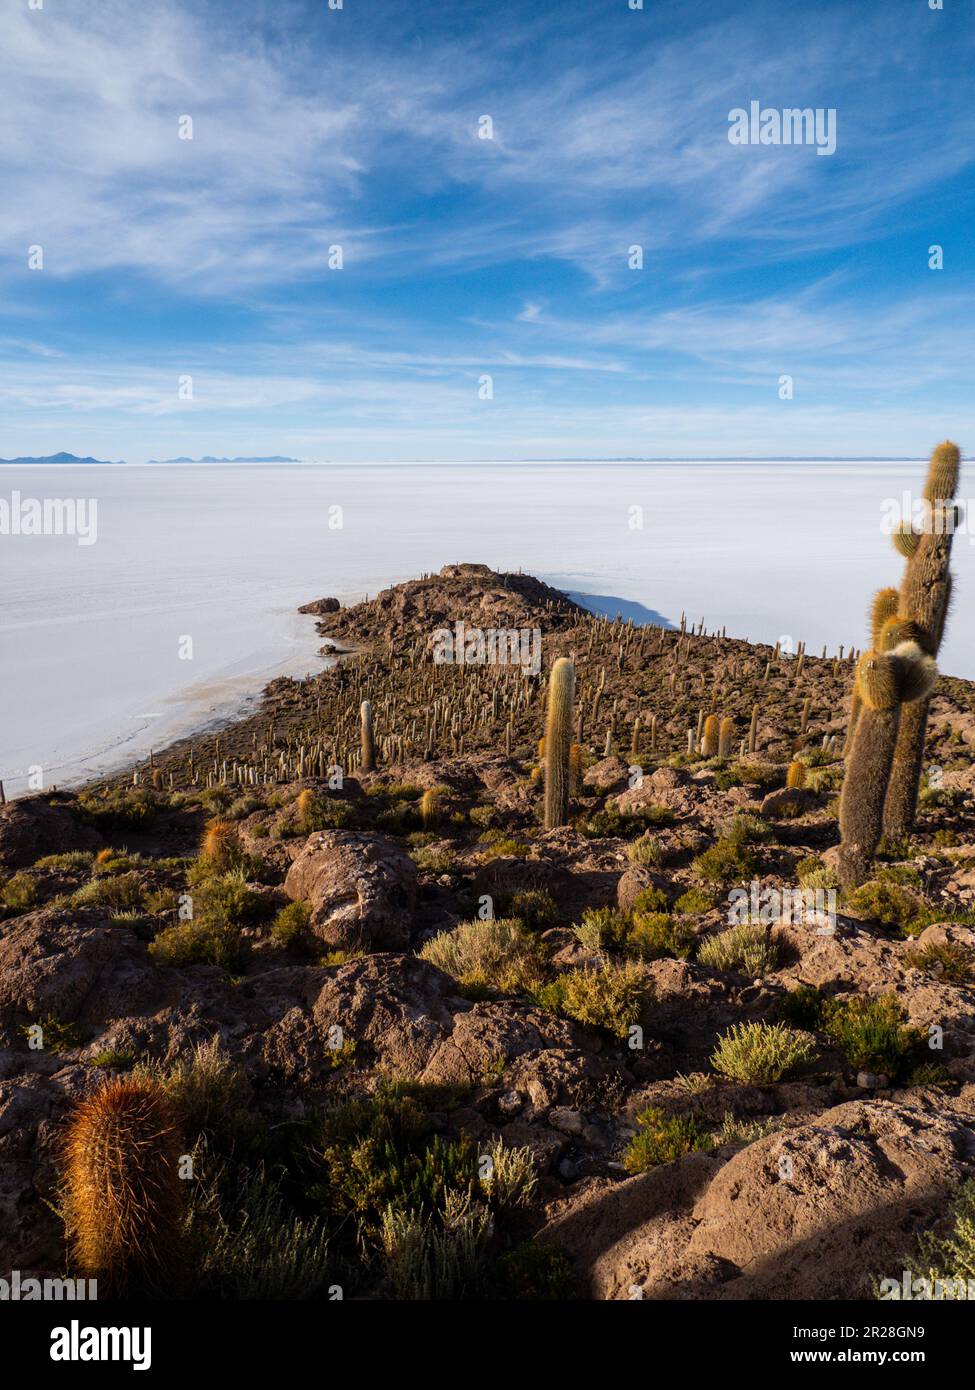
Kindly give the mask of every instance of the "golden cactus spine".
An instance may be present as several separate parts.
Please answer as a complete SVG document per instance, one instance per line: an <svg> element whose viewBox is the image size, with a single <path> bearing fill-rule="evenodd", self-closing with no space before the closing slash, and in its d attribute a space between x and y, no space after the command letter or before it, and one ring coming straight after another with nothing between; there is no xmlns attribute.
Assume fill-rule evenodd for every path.
<svg viewBox="0 0 975 1390"><path fill-rule="evenodd" d="M923 491L925 506L924 524L912 553L908 555L900 591L897 618L903 626L890 637L912 637L926 654L935 659L941 646L951 599L950 557L957 516L955 504L960 468L960 449L948 440L933 450ZM884 812L883 832L893 840L909 836L914 824L923 763L929 707L928 696L907 705L902 713Z"/></svg>
<svg viewBox="0 0 975 1390"><path fill-rule="evenodd" d="M570 789L570 751L572 742L573 708L575 689L575 670L572 660L563 657L556 660L550 672L545 740L544 783L544 825L547 830L566 823L568 816Z"/></svg>
<svg viewBox="0 0 975 1390"><path fill-rule="evenodd" d="M98 1281L100 1296L147 1295L178 1297L184 1280L183 1192L179 1169L183 1146L173 1111L160 1085L148 1078L129 1078L111 1082L77 1105L63 1140L64 1212L72 1266Z"/></svg>

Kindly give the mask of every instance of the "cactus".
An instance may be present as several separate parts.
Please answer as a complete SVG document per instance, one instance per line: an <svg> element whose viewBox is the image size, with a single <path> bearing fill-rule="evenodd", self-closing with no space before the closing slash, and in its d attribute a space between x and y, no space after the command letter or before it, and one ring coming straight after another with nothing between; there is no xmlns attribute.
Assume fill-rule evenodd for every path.
<svg viewBox="0 0 975 1390"><path fill-rule="evenodd" d="M441 798L439 790L435 788L430 788L423 792L420 803L420 815L424 829L429 830L435 827L439 821L441 809Z"/></svg>
<svg viewBox="0 0 975 1390"><path fill-rule="evenodd" d="M749 754L754 754L756 750L757 746L758 712L758 705L753 706L750 720L748 740L748 750Z"/></svg>
<svg viewBox="0 0 975 1390"><path fill-rule="evenodd" d="M840 802L840 831L839 878L844 889L855 887L867 876L883 831L884 809L903 711L926 698L936 679L935 663L916 643L907 642L890 652L867 651L860 657L855 681L861 709L847 762Z"/></svg>
<svg viewBox="0 0 975 1390"><path fill-rule="evenodd" d="M545 741L544 827L549 829L567 823L570 786L569 753L572 741L573 707L575 688L575 670L572 660L563 657L556 660L550 673Z"/></svg>
<svg viewBox="0 0 975 1390"><path fill-rule="evenodd" d="M796 759L790 765L787 772L786 785L789 790L801 790L805 787L806 781L807 766L803 761Z"/></svg>
<svg viewBox="0 0 975 1390"><path fill-rule="evenodd" d="M206 828L201 845L200 855L215 872L224 872L239 864L244 854L236 827L231 823L217 820L210 823Z"/></svg>
<svg viewBox="0 0 975 1390"><path fill-rule="evenodd" d="M735 734L735 723L731 717L727 716L721 720L719 728L718 756L723 759L727 759L733 757Z"/></svg>
<svg viewBox="0 0 975 1390"><path fill-rule="evenodd" d="M935 659L940 648L951 600L950 558L956 518L954 503L959 478L960 452L957 446L947 441L938 446L932 454L923 492L928 508L926 523L905 566L898 605L899 635L912 637L924 653ZM891 838L905 838L914 826L922 768L930 698L925 697L906 704L899 725L892 772L887 792L883 824L884 833Z"/></svg>
<svg viewBox="0 0 975 1390"><path fill-rule="evenodd" d="M570 788L570 797L578 797L582 794L585 765L585 751L583 745L578 742L573 742L570 747L569 760Z"/></svg>
<svg viewBox="0 0 975 1390"><path fill-rule="evenodd" d="M369 700L363 700L360 707L360 741L361 745L360 768L363 772L370 772L374 770L376 764L372 706Z"/></svg>
<svg viewBox="0 0 975 1390"><path fill-rule="evenodd" d="M75 1110L63 1142L64 1194L63 1210L73 1265L98 1281L100 1296L178 1296L184 1280L183 1201L179 1167L183 1146L173 1112L160 1085L146 1077L113 1081L81 1102Z"/></svg>
<svg viewBox="0 0 975 1390"><path fill-rule="evenodd" d="M718 752L720 736L720 724L717 714L711 714L704 720L701 747L704 756L709 758L717 756Z"/></svg>

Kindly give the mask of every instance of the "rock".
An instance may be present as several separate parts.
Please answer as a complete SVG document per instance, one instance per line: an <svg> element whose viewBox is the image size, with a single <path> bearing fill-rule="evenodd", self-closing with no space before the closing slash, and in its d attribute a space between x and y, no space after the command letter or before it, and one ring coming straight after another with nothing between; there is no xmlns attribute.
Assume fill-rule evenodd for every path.
<svg viewBox="0 0 975 1390"><path fill-rule="evenodd" d="M633 1179L613 1184L595 1182L556 1209L537 1238L562 1249L591 1273L592 1293L602 1299L630 1298L635 1285L649 1298L818 1300L837 1296L871 1298L873 1278L899 1274L914 1247L918 1226L943 1211L952 1192L975 1168L974 1115L938 1112L924 1104L906 1105L875 1099L840 1104L809 1122L763 1138L733 1153L726 1149L692 1154Z"/></svg>
<svg viewBox="0 0 975 1390"><path fill-rule="evenodd" d="M589 767L584 774L584 786L591 790L602 793L617 790L625 784L629 775L629 766L618 756L614 755L603 759Z"/></svg>
<svg viewBox="0 0 975 1390"><path fill-rule="evenodd" d="M145 946L127 926L106 924L103 909L50 906L17 918L0 939L0 1017L40 1020L51 1016L61 1022L100 1023L157 1008L168 991L166 975L151 964Z"/></svg>
<svg viewBox="0 0 975 1390"><path fill-rule="evenodd" d="M31 866L41 857L77 850L97 851L103 844L102 837L94 829L83 824L73 812L66 807L38 796L19 799L0 808L0 871L7 873Z"/></svg>
<svg viewBox="0 0 975 1390"><path fill-rule="evenodd" d="M645 866L634 866L624 871L617 884L617 904L621 912L627 913L633 910L634 904L639 895L651 887L665 888L668 881Z"/></svg>
<svg viewBox="0 0 975 1390"><path fill-rule="evenodd" d="M581 1111L558 1106L549 1112L548 1121L551 1127L567 1135L574 1136L582 1135L585 1125Z"/></svg>
<svg viewBox="0 0 975 1390"><path fill-rule="evenodd" d="M516 1090L510 1090L503 1093L498 1099L498 1108L501 1114L506 1116L510 1116L516 1113L522 1108L523 1102L521 1094Z"/></svg>
<svg viewBox="0 0 975 1390"><path fill-rule="evenodd" d="M283 887L291 899L308 901L312 910L310 926L315 935L333 947L360 948L368 950L401 950L409 944L416 893L416 868L409 856L390 840L380 835L339 831L324 831L311 834L289 869Z"/></svg>
<svg viewBox="0 0 975 1390"><path fill-rule="evenodd" d="M334 597L326 597L301 605L298 609L299 613L319 616L340 611L341 606L338 599Z"/></svg>
<svg viewBox="0 0 975 1390"><path fill-rule="evenodd" d="M686 784L690 780L687 772L683 769L667 766L663 766L654 770L648 780L652 789L658 792L673 790Z"/></svg>
<svg viewBox="0 0 975 1390"><path fill-rule="evenodd" d="M864 1070L857 1072L856 1083L859 1088L869 1090L877 1090L888 1089L891 1079L885 1074L876 1074Z"/></svg>
<svg viewBox="0 0 975 1390"><path fill-rule="evenodd" d="M767 794L762 801L759 812L760 816L774 818L790 808L795 807L800 815L815 805L815 797L804 789L780 788Z"/></svg>
<svg viewBox="0 0 975 1390"><path fill-rule="evenodd" d="M550 1048L572 1048L574 1037L572 1026L565 1021L531 1006L506 1001L502 1003L479 1003L455 1014L450 1035L435 1047L423 1072L422 1081L440 1084L480 1082L499 1072L505 1072L509 1064L529 1054L533 1059ZM527 1069L520 1068L512 1072L510 1083L514 1088L532 1095L532 1078Z"/></svg>

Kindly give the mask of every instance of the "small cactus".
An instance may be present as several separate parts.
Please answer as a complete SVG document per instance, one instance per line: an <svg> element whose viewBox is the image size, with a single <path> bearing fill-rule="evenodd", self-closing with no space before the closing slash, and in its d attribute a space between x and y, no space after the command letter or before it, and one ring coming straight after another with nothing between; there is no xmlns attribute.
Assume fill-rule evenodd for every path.
<svg viewBox="0 0 975 1390"><path fill-rule="evenodd" d="M563 657L556 660L550 673L545 741L544 826L549 829L565 824L568 818L570 787L569 757L572 740L575 670L572 660Z"/></svg>
<svg viewBox="0 0 975 1390"><path fill-rule="evenodd" d="M243 856L243 852L238 832L234 824L217 820L210 823L206 828L201 845L200 855L215 872L225 872L239 864Z"/></svg>
<svg viewBox="0 0 975 1390"><path fill-rule="evenodd" d="M717 714L710 714L704 721L701 746L704 756L710 758L718 755L720 736L720 723Z"/></svg>
<svg viewBox="0 0 975 1390"><path fill-rule="evenodd" d="M98 1280L100 1296L144 1295L177 1296L184 1278L183 1197L179 1168L183 1146L172 1109L159 1084L147 1078L130 1077L110 1083L77 1105L63 1141L64 1213L73 1266Z"/></svg>
<svg viewBox="0 0 975 1390"><path fill-rule="evenodd" d="M727 716L721 720L719 728L718 756L723 759L730 759L733 755L736 732L734 720Z"/></svg>
<svg viewBox="0 0 975 1390"><path fill-rule="evenodd" d="M376 761L372 706L369 700L363 700L360 707L360 767L363 772L375 771Z"/></svg>
<svg viewBox="0 0 975 1390"><path fill-rule="evenodd" d="M570 748L569 761L570 785L570 797L578 797L582 794L585 765L585 750L582 744L578 742L573 742Z"/></svg>
<svg viewBox="0 0 975 1390"><path fill-rule="evenodd" d="M803 760L796 759L790 765L787 772L786 785L789 790L802 790L806 785L807 767Z"/></svg>
<svg viewBox="0 0 975 1390"><path fill-rule="evenodd" d="M441 796L439 790L435 788L430 788L424 791L420 803L420 815L424 829L429 830L435 827L439 822L441 810Z"/></svg>

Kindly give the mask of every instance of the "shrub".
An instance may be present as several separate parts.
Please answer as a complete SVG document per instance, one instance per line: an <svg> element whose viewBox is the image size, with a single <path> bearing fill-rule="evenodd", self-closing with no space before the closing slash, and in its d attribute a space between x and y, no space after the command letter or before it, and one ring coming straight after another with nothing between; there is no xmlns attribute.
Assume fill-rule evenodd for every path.
<svg viewBox="0 0 975 1390"><path fill-rule="evenodd" d="M638 893L634 899L632 909L634 913L644 913L666 911L670 908L667 894L658 887L651 886Z"/></svg>
<svg viewBox="0 0 975 1390"><path fill-rule="evenodd" d="M839 885L838 875L835 870L823 864L817 856L813 855L805 858L797 865L796 874L801 887L815 889L836 889Z"/></svg>
<svg viewBox="0 0 975 1390"><path fill-rule="evenodd" d="M587 909L583 912L581 922L571 929L582 946L591 951L596 951L608 949L621 949L630 929L630 921L626 914L607 907Z"/></svg>
<svg viewBox="0 0 975 1390"><path fill-rule="evenodd" d="M245 966L250 954L250 944L235 924L210 921L203 919L184 922L161 931L147 949L157 965L181 968L197 964L213 964L232 972L240 970Z"/></svg>
<svg viewBox="0 0 975 1390"><path fill-rule="evenodd" d="M76 891L72 896L72 902L78 905L97 905L119 910L129 910L141 908L144 904L144 893L138 874L134 872L126 872L113 877L96 878Z"/></svg>
<svg viewBox="0 0 975 1390"><path fill-rule="evenodd" d="M559 911L554 899L548 891L527 889L515 892L511 899L507 914L523 921L526 927L532 931L541 932L556 926L559 921Z"/></svg>
<svg viewBox="0 0 975 1390"><path fill-rule="evenodd" d="M502 1253L492 1261L488 1277L487 1297L498 1300L539 1301L567 1300L572 1296L573 1284L570 1263L562 1252L534 1241L528 1241Z"/></svg>
<svg viewBox="0 0 975 1390"><path fill-rule="evenodd" d="M89 870L94 862L95 856L92 851L78 850L44 856L35 862L33 866L36 870L47 871L67 871L72 872Z"/></svg>
<svg viewBox="0 0 975 1390"><path fill-rule="evenodd" d="M906 964L954 983L962 983L971 979L973 971L973 960L971 951L959 942L934 942L922 948L914 948L907 951L904 958Z"/></svg>
<svg viewBox="0 0 975 1390"><path fill-rule="evenodd" d="M975 1182L969 1181L960 1188L949 1213L952 1224L946 1232L927 1231L918 1238L918 1256L925 1266L923 1274L916 1274L911 1293L911 1299L926 1301L942 1300L959 1301L968 1299L971 1281L975 1279ZM910 1262L916 1270L918 1261Z"/></svg>
<svg viewBox="0 0 975 1390"><path fill-rule="evenodd" d="M706 890L692 886L680 896L672 906L675 913L692 916L702 915L714 909L716 905L713 895Z"/></svg>
<svg viewBox="0 0 975 1390"><path fill-rule="evenodd" d="M434 844L421 847L411 850L411 857L419 870L438 874L448 873L456 869L456 861L454 853L449 847Z"/></svg>
<svg viewBox="0 0 975 1390"><path fill-rule="evenodd" d="M626 851L627 857L632 863L657 867L662 866L666 859L666 853L658 838L647 831L636 840L629 844Z"/></svg>
<svg viewBox="0 0 975 1390"><path fill-rule="evenodd" d="M823 1006L825 997L818 987L805 984L801 984L784 995L780 1003L779 1012L783 1020L801 1029L812 1030L820 1026Z"/></svg>
<svg viewBox="0 0 975 1390"><path fill-rule="evenodd" d="M507 1146L499 1138L481 1155L480 1162L488 1157L487 1174L480 1177L481 1189L495 1212L503 1216L530 1204L535 1194L539 1182L533 1154L530 1148Z"/></svg>
<svg viewBox="0 0 975 1390"><path fill-rule="evenodd" d="M875 920L885 927L906 930L913 919L917 918L926 908L923 900L907 888L895 883L874 879L856 889L847 897L845 905L850 912L866 919Z"/></svg>
<svg viewBox="0 0 975 1390"><path fill-rule="evenodd" d="M737 813L721 826L719 834L719 842L726 842L738 846L745 846L768 842L773 836L771 827L759 817L743 813Z"/></svg>
<svg viewBox="0 0 975 1390"><path fill-rule="evenodd" d="M169 1069L153 1066L139 1069L160 1083L170 1099L188 1137L193 1141L205 1134L210 1142L218 1147L230 1144L235 1137L254 1128L255 1122L250 1109L251 1087L245 1073L222 1048L219 1038L215 1037L204 1043L197 1044L188 1055L181 1056Z"/></svg>
<svg viewBox="0 0 975 1390"><path fill-rule="evenodd" d="M709 936L700 945L697 958L702 965L721 970L737 970L754 978L772 972L778 964L778 951L763 923L742 922L719 934Z"/></svg>
<svg viewBox="0 0 975 1390"><path fill-rule="evenodd" d="M667 956L687 958L691 951L695 937L693 931L685 924L666 913L651 913L635 915L623 945L627 953L641 960L652 960Z"/></svg>
<svg viewBox="0 0 975 1390"><path fill-rule="evenodd" d="M693 861L693 868L700 877L708 881L724 883L749 879L754 876L757 868L757 861L749 846L732 841L719 839L716 843Z"/></svg>
<svg viewBox="0 0 975 1390"><path fill-rule="evenodd" d="M410 1210L387 1209L382 1218L382 1241L388 1283L394 1297L406 1300L452 1300L474 1296L482 1282L485 1248L491 1229L490 1209L468 1196L451 1192L447 1196L442 1216Z"/></svg>
<svg viewBox="0 0 975 1390"><path fill-rule="evenodd" d="M79 804L86 820L100 829L108 831L140 831L149 828L158 816L161 804L150 790L142 788L128 789L105 789L99 792L94 791L82 792L79 798Z"/></svg>
<svg viewBox="0 0 975 1390"><path fill-rule="evenodd" d="M906 1010L892 994L871 998L858 995L828 1001L823 1007L823 1029L841 1049L852 1069L895 1076L909 1054L922 1038L920 1031L905 1026Z"/></svg>
<svg viewBox="0 0 975 1390"><path fill-rule="evenodd" d="M810 1034L778 1024L755 1022L734 1025L719 1040L710 1060L716 1071L728 1078L752 1085L769 1085L785 1079L807 1064L816 1052L815 1040Z"/></svg>
<svg viewBox="0 0 975 1390"><path fill-rule="evenodd" d="M274 919L271 929L271 939L282 948L310 948L316 941L309 929L311 910L309 904L302 902L291 902L280 909Z"/></svg>
<svg viewBox="0 0 975 1390"><path fill-rule="evenodd" d="M324 1297L329 1286L336 1281L325 1222L295 1215L284 1198L280 1181L267 1172L263 1164L250 1167L216 1164L207 1181L194 1184L187 1227L192 1248L197 1294L236 1300L300 1300Z"/></svg>
<svg viewBox="0 0 975 1390"><path fill-rule="evenodd" d="M12 875L5 883L2 890L2 900L7 907L17 911L25 911L36 905L39 899L38 886L36 879L27 871L21 870Z"/></svg>
<svg viewBox="0 0 975 1390"><path fill-rule="evenodd" d="M465 923L428 941L419 952L420 957L453 977L468 991L498 990L502 992L526 992L538 985L544 974L544 958L536 938L517 919L492 919Z"/></svg>
<svg viewBox="0 0 975 1390"><path fill-rule="evenodd" d="M672 1161L696 1150L712 1148L714 1142L701 1127L695 1117L688 1114L667 1116L663 1110L649 1107L636 1116L640 1130L630 1141L623 1158L624 1165L629 1173L641 1173L661 1164Z"/></svg>
<svg viewBox="0 0 975 1390"><path fill-rule="evenodd" d="M651 998L651 984L643 968L636 962L628 961L621 965L607 964L599 969L576 969L568 971L537 991L535 997L540 1006L559 1013L582 1024L605 1029L620 1038L626 1038L630 1027L645 1021Z"/></svg>

